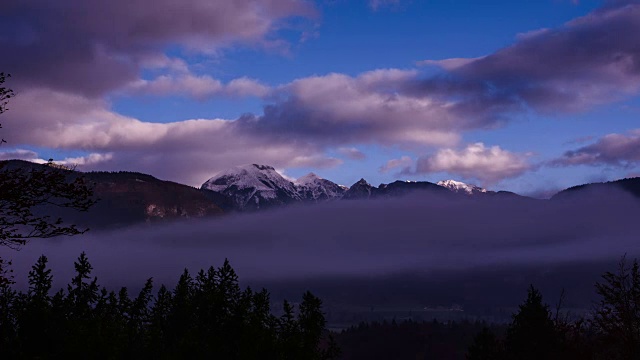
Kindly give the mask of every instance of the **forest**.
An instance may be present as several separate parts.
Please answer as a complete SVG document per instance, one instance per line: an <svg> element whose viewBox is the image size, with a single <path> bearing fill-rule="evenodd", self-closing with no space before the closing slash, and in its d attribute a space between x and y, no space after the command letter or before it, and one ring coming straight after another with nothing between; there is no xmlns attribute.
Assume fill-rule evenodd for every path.
<svg viewBox="0 0 640 360"><path fill-rule="evenodd" d="M299 304L284 301L282 309L275 311L268 290L241 289L237 275L227 259L219 268L211 267L192 276L186 269L172 289L163 285L155 292L151 278L135 297L124 287L117 291L111 291L99 285L86 254L82 253L74 263L75 275L65 289L53 293L51 269L47 267L47 257L41 256L28 274L29 287L26 293L12 288L15 282L10 263L3 261L0 288L0 357L13 359L74 358L102 359L131 358L316 359L526 359L638 359L640 355L640 267L635 259L631 264L623 257L616 271L605 273L594 288L600 299L589 316L575 317L562 309L562 296L553 308L545 302L542 295L533 285L509 324L489 324L477 322L404 322L362 323L337 333L328 331L321 299L306 291Z"/></svg>

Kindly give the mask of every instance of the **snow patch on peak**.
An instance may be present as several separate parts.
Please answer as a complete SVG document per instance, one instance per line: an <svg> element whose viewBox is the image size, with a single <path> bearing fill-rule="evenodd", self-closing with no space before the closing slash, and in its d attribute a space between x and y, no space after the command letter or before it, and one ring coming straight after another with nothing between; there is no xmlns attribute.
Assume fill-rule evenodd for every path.
<svg viewBox="0 0 640 360"><path fill-rule="evenodd" d="M481 193L487 193L487 190L472 184L466 184L466 183L454 180L444 180L438 182L437 185L444 187L456 193L464 193L470 195Z"/></svg>
<svg viewBox="0 0 640 360"><path fill-rule="evenodd" d="M299 178L295 181L295 184L300 185L304 185L316 182L318 180L324 180L315 174L315 173L312 172L308 174Z"/></svg>
<svg viewBox="0 0 640 360"><path fill-rule="evenodd" d="M323 200L328 200L341 198L346 190L338 185L328 180L322 178L313 173L310 173L298 179L297 179L295 183L298 189L299 194L303 200L310 200L314 201Z"/></svg>
<svg viewBox="0 0 640 360"><path fill-rule="evenodd" d="M286 179L271 166L255 164L248 164L234 167L220 172L208 180L202 185L202 189L211 190L232 198L238 209L242 209L255 202L257 208L262 204L266 203L283 203L298 200L297 190L294 184L290 181Z"/></svg>

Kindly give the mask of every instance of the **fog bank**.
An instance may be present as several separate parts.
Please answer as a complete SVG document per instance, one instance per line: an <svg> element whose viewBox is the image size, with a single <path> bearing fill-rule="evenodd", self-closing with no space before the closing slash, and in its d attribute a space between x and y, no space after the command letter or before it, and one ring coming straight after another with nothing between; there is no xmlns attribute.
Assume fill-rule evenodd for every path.
<svg viewBox="0 0 640 360"><path fill-rule="evenodd" d="M515 198L462 199L453 200L430 196L370 201L339 201L311 206L298 206L249 214L233 215L221 218L156 225L145 225L105 232L91 232L79 237L30 241L20 252L0 248L0 257L12 259L19 287L25 287L27 271L41 253L49 257L56 288L66 284L73 274L73 261L83 250L87 253L101 284L109 286L140 286L146 278L153 277L159 283L173 285L185 267L194 272L212 265L218 266L228 257L242 280L294 280L323 277L376 276L409 272L423 274L461 271L494 267L553 265L575 263L612 261L627 253L631 258L640 254L638 245L640 201L621 193L613 193L604 200L543 201Z"/></svg>

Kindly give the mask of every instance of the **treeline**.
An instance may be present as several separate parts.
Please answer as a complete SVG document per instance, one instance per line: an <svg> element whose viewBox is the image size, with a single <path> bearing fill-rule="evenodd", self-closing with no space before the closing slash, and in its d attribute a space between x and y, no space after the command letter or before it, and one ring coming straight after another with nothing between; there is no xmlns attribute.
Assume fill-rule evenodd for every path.
<svg viewBox="0 0 640 360"><path fill-rule="evenodd" d="M370 359L456 359L479 360L559 360L563 359L590 360L640 360L640 267L635 260L630 266L623 258L615 272L606 272L594 287L599 299L590 315L576 317L562 310L563 295L553 307L546 304L540 291L531 285L526 298L512 318L511 323L486 325L465 321L456 323L418 322L360 324L344 331L336 338L343 352L342 360Z"/></svg>
<svg viewBox="0 0 640 360"><path fill-rule="evenodd" d="M285 300L283 307L284 315L277 317L271 313L269 295L266 290L256 292L248 288L241 290L236 273L226 260L221 267L202 270L193 277L186 269L171 292L163 284L155 294L150 278L137 296L131 296L125 287L116 293L99 286L96 278L91 276L92 266L83 252L75 263L75 274L67 288L51 295L52 276L45 256L40 257L28 275L29 288L26 293L14 291L13 282L4 262L0 274L0 359L63 358L106 359L135 358L171 359L178 358L255 359L331 359L337 357L339 351L325 329L326 322L321 307L321 300L306 291L301 302L296 308Z"/></svg>
<svg viewBox="0 0 640 360"><path fill-rule="evenodd" d="M616 272L606 272L595 286L600 299L589 318L571 319L569 315L561 313L562 297L554 312L543 301L542 294L531 285L527 298L516 313L504 336L499 337L486 328L478 334L468 353L468 360L500 359L519 359L523 360L546 359L577 359L586 360L590 359L625 360L640 359L640 268L636 259L629 267L623 257Z"/></svg>

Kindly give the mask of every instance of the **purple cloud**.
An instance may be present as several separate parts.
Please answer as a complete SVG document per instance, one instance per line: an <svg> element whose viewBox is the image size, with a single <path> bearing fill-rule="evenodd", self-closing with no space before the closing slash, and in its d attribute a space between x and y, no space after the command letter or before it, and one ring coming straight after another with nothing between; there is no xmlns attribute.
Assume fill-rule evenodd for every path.
<svg viewBox="0 0 640 360"><path fill-rule="evenodd" d="M337 149L337 152L343 155L352 160L364 160L366 157L366 155L355 147L342 147Z"/></svg>
<svg viewBox="0 0 640 360"><path fill-rule="evenodd" d="M267 1L247 0L189 0L178 2L171 0L157 0L151 4L144 0L87 1L83 0L63 0L52 2L45 0L26 0L4 5L0 18L0 33L14 35L0 37L3 55L0 59L0 67L28 86L44 87L92 96L99 96L136 80L143 65L163 56L166 47L173 46L201 53L212 53L221 47L239 43L261 46L267 48L283 44L272 36L286 18L298 16L315 16L315 10L310 3L300 0L271 0Z"/></svg>
<svg viewBox="0 0 640 360"><path fill-rule="evenodd" d="M323 147L316 144L265 136L248 131L239 122L222 119L193 119L170 123L151 123L118 114L110 110L106 101L43 90L32 90L21 94L12 101L12 110L6 114L6 136L11 147L23 144L36 144L40 147L81 150L91 154L85 159L53 159L58 161L76 164L80 170L130 170L150 173L160 178L183 182L193 185L199 185L217 171L240 164L256 162L270 164L279 168L300 167L331 167L340 165L342 160L327 156ZM36 153L27 155L35 157Z"/></svg>
<svg viewBox="0 0 640 360"><path fill-rule="evenodd" d="M218 80L206 75L202 76L197 76L190 73L177 75L162 75L152 80L145 80L141 79L131 83L128 87L128 91L135 94L139 94L163 96L175 95L180 96L187 96L202 100L208 98L221 95L237 97L250 96L262 97L267 96L272 89L256 80L244 77L235 79L225 84Z"/></svg>
<svg viewBox="0 0 640 360"><path fill-rule="evenodd" d="M412 70L382 69L361 74L355 77L335 73L299 79L280 87L276 95L280 99L264 107L264 116L251 116L241 119L241 123L250 131L256 131L262 134L271 134L287 138L293 136L328 146L356 143L373 143L386 145L401 144L405 146L438 146L455 144L459 140L458 123L463 120L450 113L446 102L428 97L415 97L402 89L419 74Z"/></svg>
<svg viewBox="0 0 640 360"><path fill-rule="evenodd" d="M487 56L477 59L450 59L437 62L425 62L439 65L450 72L445 77L428 79L421 84L421 92L463 96L455 106L464 109L473 108L477 101L490 101L483 107L492 107L498 112L495 118L489 117L484 120L491 122L505 112L516 110L523 111L530 109L545 113L560 111L567 112L581 111L597 105L622 99L640 92L640 39L637 35L640 31L640 4L636 1L618 1L580 18L575 19L556 29L544 29L521 35L516 43Z"/></svg>
<svg viewBox="0 0 640 360"><path fill-rule="evenodd" d="M609 134L599 139L594 143L574 150L568 151L560 158L553 160L549 165L556 166L593 165L605 165L627 167L632 166L640 162L640 129L630 130L627 134Z"/></svg>
<svg viewBox="0 0 640 360"><path fill-rule="evenodd" d="M407 173L411 172L411 168L414 164L414 160L408 156L402 156L401 158L388 160L385 164L378 169L382 173L386 173L392 170L397 169L401 169L401 172Z"/></svg>
<svg viewBox="0 0 640 360"><path fill-rule="evenodd" d="M6 116L6 137L14 144L77 150L98 154L113 154L108 161L86 163L91 165L145 171L166 178L198 185L217 170L242 163L261 162L281 168L296 166L337 166L342 162L325 154L335 152L356 159L363 155L347 150L355 143L420 149L439 147L434 156L419 158L416 171L422 173L444 171L490 183L519 175L530 169L525 154L514 154L498 147L486 148L477 144L456 151L462 133L471 129L494 128L532 110L540 112L578 111L633 95L640 91L640 4L636 2L611 2L601 9L556 28L521 34L513 45L481 58L421 62L443 67L443 73L425 78L418 70L381 69L352 76L337 73L303 78L272 88L253 79L241 78L225 83L206 75L194 76L186 62L162 53L168 45L207 54L230 44L242 43L268 47L273 44L272 35L282 22L293 16L313 16L313 10L307 2L292 0L189 1L177 4L169 0L160 0L151 8L141 0L98 3L75 0L63 0L50 4L40 0L28 0L5 6L0 17L0 34L16 33L16 37L0 37L5 56L0 57L0 69L14 73L21 91ZM145 122L113 112L103 94L118 90L165 96L178 93L200 98L212 96L255 96L269 99L262 115L245 115L238 119L192 119L166 124ZM572 161L585 161L597 151L585 146L574 153ZM162 70L163 74L151 80L140 79L140 69ZM601 163L609 161L604 150L595 157ZM631 151L617 151L628 161Z"/></svg>

